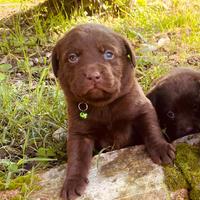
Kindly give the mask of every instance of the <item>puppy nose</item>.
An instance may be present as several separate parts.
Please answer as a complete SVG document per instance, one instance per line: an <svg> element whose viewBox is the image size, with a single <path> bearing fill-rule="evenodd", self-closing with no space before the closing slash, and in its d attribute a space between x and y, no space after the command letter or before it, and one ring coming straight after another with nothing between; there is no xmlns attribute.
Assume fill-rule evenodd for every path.
<svg viewBox="0 0 200 200"><path fill-rule="evenodd" d="M185 132L188 133L192 132L193 128L190 126L189 126L185 128Z"/></svg>
<svg viewBox="0 0 200 200"><path fill-rule="evenodd" d="M100 72L96 71L92 72L91 72L86 75L86 78L91 81L92 80L96 82L100 80L101 76Z"/></svg>

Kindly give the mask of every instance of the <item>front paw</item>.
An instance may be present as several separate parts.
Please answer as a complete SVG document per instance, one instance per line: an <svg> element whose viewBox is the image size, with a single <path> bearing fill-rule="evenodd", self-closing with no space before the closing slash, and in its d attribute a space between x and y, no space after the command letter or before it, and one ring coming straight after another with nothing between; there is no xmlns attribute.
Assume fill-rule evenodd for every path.
<svg viewBox="0 0 200 200"><path fill-rule="evenodd" d="M153 144L151 142L151 145L147 145L147 150L150 156L154 163L159 164L170 164L172 165L175 158L175 147L171 144L165 141L158 141Z"/></svg>
<svg viewBox="0 0 200 200"><path fill-rule="evenodd" d="M84 191L86 186L88 183L88 179L86 178L75 176L77 177L69 177L69 178L67 177L64 183L63 187L61 191L61 198L64 200L74 200L78 197L82 195Z"/></svg>

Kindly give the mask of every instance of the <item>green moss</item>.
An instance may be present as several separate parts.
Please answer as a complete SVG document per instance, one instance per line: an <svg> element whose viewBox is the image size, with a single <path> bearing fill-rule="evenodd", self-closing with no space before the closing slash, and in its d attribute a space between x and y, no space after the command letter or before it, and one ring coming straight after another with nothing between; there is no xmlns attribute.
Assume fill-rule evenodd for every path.
<svg viewBox="0 0 200 200"><path fill-rule="evenodd" d="M25 186L30 185L32 185L33 184L33 179L34 181L34 182L39 181L39 178L36 176L31 175L33 174L28 174L23 176L19 176L16 178L11 180L9 184L8 188L5 188L5 182L2 180L0 180L0 190L6 190L21 189L23 193L23 191Z"/></svg>
<svg viewBox="0 0 200 200"><path fill-rule="evenodd" d="M18 195L12 198L10 199L13 200L22 200L22 196L20 195Z"/></svg>
<svg viewBox="0 0 200 200"><path fill-rule="evenodd" d="M190 195L190 199L193 200L200 200L200 188L195 188L191 190Z"/></svg>
<svg viewBox="0 0 200 200"><path fill-rule="evenodd" d="M189 195L191 200L200 200L200 148L183 143L184 144L178 144L176 148L176 156L175 163L176 167L173 167L167 166L164 168L165 176L165 182L169 189L172 191L183 188L189 189Z"/></svg>
<svg viewBox="0 0 200 200"><path fill-rule="evenodd" d="M187 188L188 190L189 186L183 175L176 167L175 167L168 166L164 167L165 178L165 182L170 191L175 191L179 189L186 188Z"/></svg>
<svg viewBox="0 0 200 200"><path fill-rule="evenodd" d="M4 186L6 185L5 180L4 181L2 177L0 180L0 191L7 190L14 190L16 189L20 191L20 193L16 195L16 196L11 199L14 200L21 200L23 195L26 194L31 191L35 190L39 190L40 188L41 187L37 184L39 181L40 180L38 176L29 173L23 176L19 176L16 178L11 180L7 188Z"/></svg>
<svg viewBox="0 0 200 200"><path fill-rule="evenodd" d="M4 190L5 186L2 178L0 176L0 191L3 190Z"/></svg>
<svg viewBox="0 0 200 200"><path fill-rule="evenodd" d="M193 200L200 200L200 148L198 147L191 146L187 144L181 144L177 146L177 151L176 160L175 162L178 167L182 172L182 173L187 181L190 185L191 188L190 197Z"/></svg>

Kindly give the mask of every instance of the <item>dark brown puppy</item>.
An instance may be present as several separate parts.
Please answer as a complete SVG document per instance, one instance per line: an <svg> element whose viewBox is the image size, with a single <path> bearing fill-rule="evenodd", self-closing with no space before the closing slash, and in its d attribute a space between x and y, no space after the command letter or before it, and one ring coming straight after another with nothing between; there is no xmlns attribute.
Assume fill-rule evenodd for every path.
<svg viewBox="0 0 200 200"><path fill-rule="evenodd" d="M53 51L52 58L53 70L60 83L66 97L68 108L69 130L69 135L67 147L68 163L67 174L61 194L63 199L73 199L82 194L85 187L88 181L87 177L92 155L93 148L105 148L111 146L113 150L144 142L148 152L155 163L171 163L174 157L174 148L162 138L155 111L150 101L146 98L136 80L133 73L135 65L135 57L130 45L126 40L116 33L101 25L87 24L78 26L65 35L56 45ZM80 110L86 110L83 114Z"/></svg>
<svg viewBox="0 0 200 200"><path fill-rule="evenodd" d="M183 68L181 68L174 71L168 75L158 80L158 81L155 85L147 95L147 96L151 101L155 108L160 122L161 127L166 130L166 138L172 141L180 137L193 133L199 132L200 128L200 73L196 71Z"/></svg>

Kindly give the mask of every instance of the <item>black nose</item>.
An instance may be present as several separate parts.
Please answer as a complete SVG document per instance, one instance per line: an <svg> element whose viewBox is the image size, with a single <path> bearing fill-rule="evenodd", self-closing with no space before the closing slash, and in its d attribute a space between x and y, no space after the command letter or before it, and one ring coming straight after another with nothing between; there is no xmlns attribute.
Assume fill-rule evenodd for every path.
<svg viewBox="0 0 200 200"><path fill-rule="evenodd" d="M193 129L193 127L191 126L185 126L187 127L182 127L179 131L181 136L182 134L182 136L192 133Z"/></svg>
<svg viewBox="0 0 200 200"><path fill-rule="evenodd" d="M91 72L86 75L86 77L88 80L97 82L101 79L101 75L100 72L96 71L92 72Z"/></svg>
<svg viewBox="0 0 200 200"><path fill-rule="evenodd" d="M187 133L191 133L193 130L194 129L190 126L189 126L185 128L185 132Z"/></svg>

